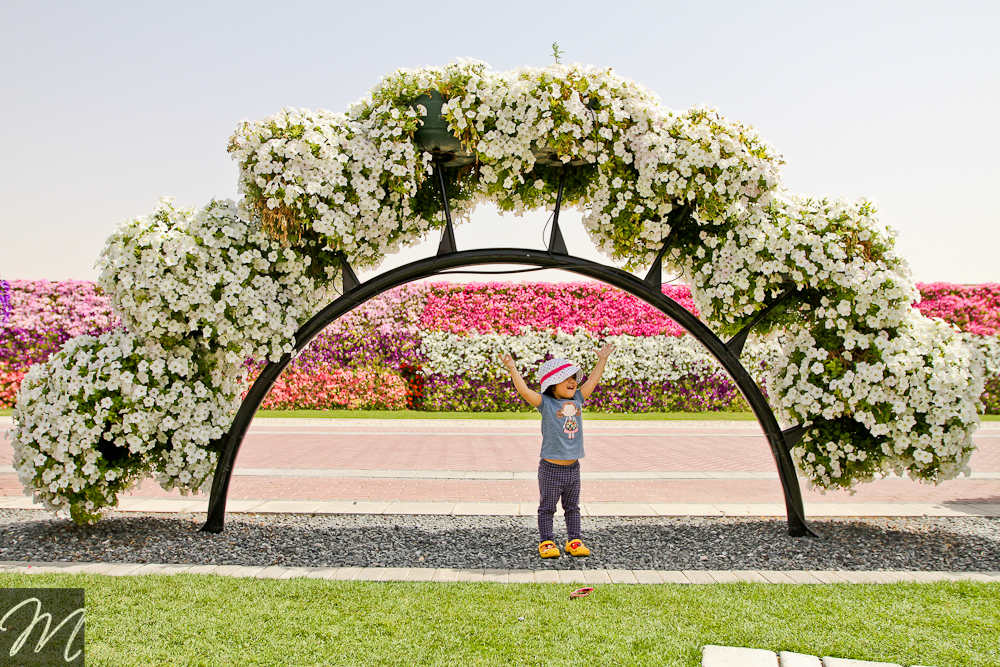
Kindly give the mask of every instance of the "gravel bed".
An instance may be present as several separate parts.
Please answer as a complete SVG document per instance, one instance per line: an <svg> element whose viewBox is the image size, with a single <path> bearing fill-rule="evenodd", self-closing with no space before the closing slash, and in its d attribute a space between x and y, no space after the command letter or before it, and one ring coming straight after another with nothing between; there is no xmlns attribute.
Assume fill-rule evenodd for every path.
<svg viewBox="0 0 1000 667"><path fill-rule="evenodd" d="M205 515L112 513L95 525L82 527L40 511L0 509L0 560L180 563L184 564L532 569L623 569L690 570L707 569L1000 571L1000 518L853 518L815 519L810 523L821 538L790 538L784 520L736 517L583 518L584 538L593 553L588 558L539 559L534 517L228 514L225 532L217 535L199 532ZM563 526L557 517L557 540Z"/></svg>

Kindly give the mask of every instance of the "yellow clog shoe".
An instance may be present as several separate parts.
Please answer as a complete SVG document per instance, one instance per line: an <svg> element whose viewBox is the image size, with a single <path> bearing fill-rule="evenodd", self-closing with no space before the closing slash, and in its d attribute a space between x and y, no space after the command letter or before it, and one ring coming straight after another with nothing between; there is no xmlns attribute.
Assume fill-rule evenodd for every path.
<svg viewBox="0 0 1000 667"><path fill-rule="evenodd" d="M550 540L540 543L538 548L541 558L552 558L560 556L560 551L554 542Z"/></svg>
<svg viewBox="0 0 1000 667"><path fill-rule="evenodd" d="M587 556L590 554L590 550L585 546L581 540L576 539L567 542L565 548L567 553L573 556L579 557L582 556Z"/></svg>

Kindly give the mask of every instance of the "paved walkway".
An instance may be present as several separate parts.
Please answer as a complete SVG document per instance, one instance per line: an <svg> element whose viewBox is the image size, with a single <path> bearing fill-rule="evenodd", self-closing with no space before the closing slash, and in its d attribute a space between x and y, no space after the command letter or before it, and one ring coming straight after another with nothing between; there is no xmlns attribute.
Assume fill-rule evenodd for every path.
<svg viewBox="0 0 1000 667"><path fill-rule="evenodd" d="M430 513L485 513L486 505L507 505L496 513L521 513L521 505L538 502L535 478L540 427L537 421L479 420L298 420L259 419L253 424L239 455L229 495L231 509L260 506L269 501L318 508L348 505L381 513L397 505L418 506ZM768 445L756 422L587 421L582 500L593 516L617 509L640 515L677 514L681 509L716 515L783 515L783 497ZM802 488L810 516L863 514L902 515L951 514L1000 516L1000 423L987 421L974 439L979 448L972 458L973 476L933 486L894 477L861 486L853 496L843 492L820 493ZM149 481L123 500L122 508L156 505L149 500L176 501L161 506L197 511L204 503L164 491ZM0 506L21 506L26 499L11 466L11 443L0 438ZM0 419L0 433L10 427L10 417Z"/></svg>

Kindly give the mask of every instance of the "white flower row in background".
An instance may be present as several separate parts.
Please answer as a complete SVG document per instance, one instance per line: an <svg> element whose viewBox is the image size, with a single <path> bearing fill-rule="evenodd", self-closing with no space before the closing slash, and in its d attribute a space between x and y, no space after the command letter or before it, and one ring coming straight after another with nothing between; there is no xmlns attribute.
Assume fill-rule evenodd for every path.
<svg viewBox="0 0 1000 667"><path fill-rule="evenodd" d="M421 350L427 361L424 370L427 374L494 376L505 376L506 370L499 361L500 354L510 353L520 373L531 376L548 356L565 358L580 366L586 374L597 361L596 350L606 343L614 344L616 351L609 359L602 378L607 381L624 380L654 382L677 381L691 374L703 377L725 373L720 363L692 336L669 336L661 335L645 337L627 335L603 336L582 329L572 332L532 330L525 328L520 335L484 334L461 335L445 332L427 332L421 338ZM744 348L742 363L758 381L763 380L763 368L772 366L778 358L781 348L776 340L761 340L754 338Z"/></svg>

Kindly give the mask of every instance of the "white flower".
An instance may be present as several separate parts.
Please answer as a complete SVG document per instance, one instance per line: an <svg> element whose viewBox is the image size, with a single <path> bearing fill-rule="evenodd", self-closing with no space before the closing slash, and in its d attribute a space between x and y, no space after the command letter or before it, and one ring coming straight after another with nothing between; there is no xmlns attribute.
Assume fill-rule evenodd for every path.
<svg viewBox="0 0 1000 667"><path fill-rule="evenodd" d="M146 476L159 470L164 488L198 489L210 484L217 439L229 428L246 373L239 367L225 366L209 355L203 359L203 369L187 372L191 351L186 347L166 348L152 340L141 341L136 335L117 330L98 336L81 336L71 339L45 363L33 365L21 385L14 415L13 446L15 467L22 485L50 510L68 509L77 521L92 521L102 509L116 506L118 496ZM143 391L121 391L110 379L160 362L161 373L147 374L148 384L132 386ZM164 473L166 459L178 463L178 470L187 470L187 485ZM209 388L202 399L194 400L189 391L190 382ZM183 376L169 369L178 367L185 366Z"/></svg>
<svg viewBox="0 0 1000 667"><path fill-rule="evenodd" d="M309 270L313 258L297 249L283 248L243 217L232 201L215 201L200 209L178 209L164 202L150 215L122 222L108 241L97 266L102 269L99 284L113 299L113 306L128 329L141 336L166 341L190 340L210 353L226 351L228 363L240 363L250 357L276 360L293 349L295 330L334 297L332 280L318 278ZM180 358L171 363L184 364Z"/></svg>

